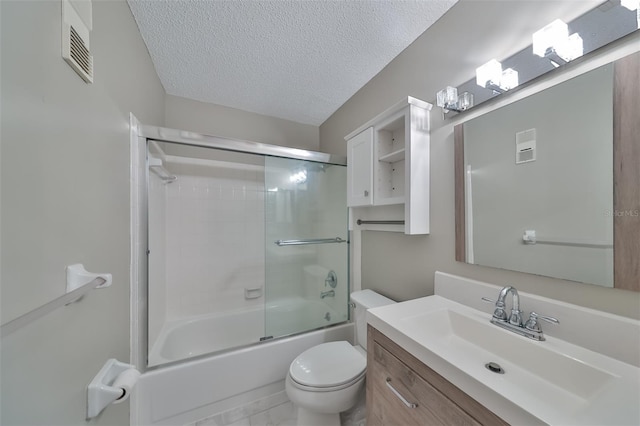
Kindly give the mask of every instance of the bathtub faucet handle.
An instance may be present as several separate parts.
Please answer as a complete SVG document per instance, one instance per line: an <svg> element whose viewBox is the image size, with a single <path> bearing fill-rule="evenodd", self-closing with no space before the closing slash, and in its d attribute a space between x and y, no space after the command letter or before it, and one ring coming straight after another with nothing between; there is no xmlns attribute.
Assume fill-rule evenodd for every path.
<svg viewBox="0 0 640 426"><path fill-rule="evenodd" d="M333 270L331 270L325 279L325 288L328 284L332 289L335 289L337 285L338 282L337 275Z"/></svg>

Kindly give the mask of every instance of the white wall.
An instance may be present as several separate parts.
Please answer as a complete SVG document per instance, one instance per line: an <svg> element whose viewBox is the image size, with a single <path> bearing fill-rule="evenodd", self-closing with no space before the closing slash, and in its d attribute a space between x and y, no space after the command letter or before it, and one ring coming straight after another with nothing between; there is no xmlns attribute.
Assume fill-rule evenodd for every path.
<svg viewBox="0 0 640 426"><path fill-rule="evenodd" d="M216 136L246 140L263 143L293 147L317 151L319 147L319 127L267 116L223 106L196 101L171 95L165 95L165 123L166 127L197 132Z"/></svg>
<svg viewBox="0 0 640 426"><path fill-rule="evenodd" d="M1 1L0 5L2 110L1 125L1 255L2 324L63 294L65 287L65 265L81 262L91 271L113 273L113 286L92 292L80 302L58 310L1 340L1 424L73 425L86 423L86 387L109 357L129 361L129 273L130 251L129 220L129 113L133 112L144 123L163 125L164 92L128 7L124 1L93 2L93 28L90 45L94 56L95 83L86 85L61 58L61 1ZM108 408L93 424L128 425L128 402Z"/></svg>
<svg viewBox="0 0 640 426"><path fill-rule="evenodd" d="M345 156L346 146L343 137L403 97L409 95L433 102L436 92L448 85L458 85L475 76L475 68L494 57L500 60L529 44L531 34L558 17L573 13L574 18L598 2L555 1L551 2L527 1L510 2L498 1L460 1L319 127L321 151ZM453 126L508 101L540 89L549 82L543 78L539 83L487 106L481 106L457 118L444 120L439 109L435 107L431 114L431 234L427 236L409 236L387 232L364 232L362 236L362 287L378 290L398 301L433 294L434 271L439 270L501 285L512 284L525 291L635 318L640 318L640 293L617 290L455 262L454 220ZM608 62L624 52L630 53L639 49L640 34L636 33L613 50L607 49L597 57ZM572 76L581 67L574 67L561 76ZM586 68L594 61L580 64Z"/></svg>
<svg viewBox="0 0 640 426"><path fill-rule="evenodd" d="M610 213L613 202L613 65L608 65L466 122L464 126L465 151L465 165L470 168L472 202L466 218L473 217L473 263L599 285L613 288L613 248L601 248L543 244L523 244L522 235L525 230L536 230L538 240L551 239L560 241L613 244L613 218ZM536 161L519 164L515 163L515 148L516 132L536 129Z"/></svg>

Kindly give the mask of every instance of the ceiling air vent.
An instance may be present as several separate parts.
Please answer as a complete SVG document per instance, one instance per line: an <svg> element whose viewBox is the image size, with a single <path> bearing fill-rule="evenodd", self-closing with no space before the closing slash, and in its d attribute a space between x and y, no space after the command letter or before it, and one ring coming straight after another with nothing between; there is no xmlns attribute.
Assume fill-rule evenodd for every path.
<svg viewBox="0 0 640 426"><path fill-rule="evenodd" d="M62 50L62 56L65 60L78 74L86 83L93 83L93 58L90 52L89 36L91 23L91 3L87 1L75 1L76 5L85 16L83 20L72 4L67 0L63 0Z"/></svg>

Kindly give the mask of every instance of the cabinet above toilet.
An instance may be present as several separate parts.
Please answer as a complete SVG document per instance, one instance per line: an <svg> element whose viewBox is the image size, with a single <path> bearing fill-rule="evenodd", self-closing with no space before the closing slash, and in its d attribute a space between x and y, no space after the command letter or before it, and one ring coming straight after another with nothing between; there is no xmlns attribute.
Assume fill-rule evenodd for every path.
<svg viewBox="0 0 640 426"><path fill-rule="evenodd" d="M349 229L392 231L408 234L429 234L429 185L430 163L429 115L432 105L412 97L407 97L360 127L345 137L347 141L347 201L350 216Z"/></svg>

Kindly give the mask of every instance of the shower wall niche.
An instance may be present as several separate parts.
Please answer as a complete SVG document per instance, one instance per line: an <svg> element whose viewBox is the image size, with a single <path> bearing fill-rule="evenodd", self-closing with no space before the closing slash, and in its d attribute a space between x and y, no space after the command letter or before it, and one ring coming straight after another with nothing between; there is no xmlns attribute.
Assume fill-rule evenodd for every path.
<svg viewBox="0 0 640 426"><path fill-rule="evenodd" d="M216 352L338 323L348 320L348 290L346 184L346 170L344 166L226 151L150 140L148 148L148 246L148 366L154 366L208 353ZM346 242L305 244L303 242L330 239L335 238ZM337 278L335 287L327 279L332 271ZM287 241L304 241L288 245Z"/></svg>

